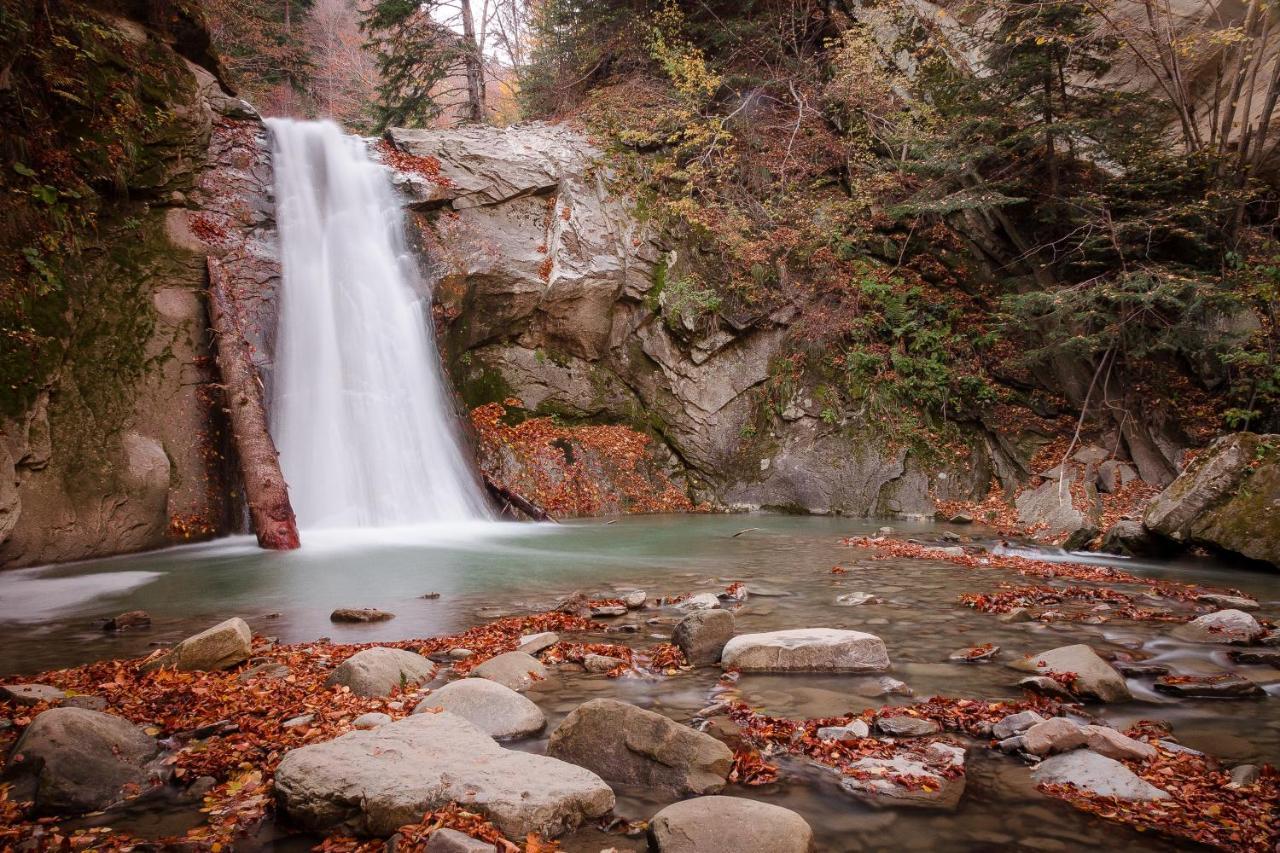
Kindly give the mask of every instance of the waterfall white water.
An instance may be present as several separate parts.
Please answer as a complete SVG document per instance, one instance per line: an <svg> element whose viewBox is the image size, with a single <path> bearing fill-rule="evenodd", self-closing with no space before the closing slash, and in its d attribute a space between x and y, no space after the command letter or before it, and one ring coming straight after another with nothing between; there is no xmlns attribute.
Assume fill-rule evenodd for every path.
<svg viewBox="0 0 1280 853"><path fill-rule="evenodd" d="M272 154L283 277L271 398L271 427L300 527L374 527L487 519L490 515L476 478L467 464L435 344L428 299L406 245L402 212L385 168L371 160L362 140L344 135L335 123L271 119Z"/></svg>

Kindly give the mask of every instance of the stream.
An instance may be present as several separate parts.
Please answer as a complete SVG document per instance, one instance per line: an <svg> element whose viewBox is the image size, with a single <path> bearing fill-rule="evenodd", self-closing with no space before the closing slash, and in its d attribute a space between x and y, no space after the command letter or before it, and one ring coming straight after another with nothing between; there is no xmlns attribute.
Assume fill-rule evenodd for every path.
<svg viewBox="0 0 1280 853"><path fill-rule="evenodd" d="M841 537L874 533L882 522L838 518L709 515L629 518L537 525L477 521L415 528L304 531L301 551L266 553L242 537L141 555L0 574L0 670L8 677L107 658L138 657L230 616L243 616L257 633L288 643L319 639L358 643L453 633L502 615L547 609L575 590L602 597L638 587L655 596L722 589L741 580L752 594L734 614L738 633L808 627L853 628L882 636L893 664L890 674L913 688L917 700L936 695L979 698L1016 697L1019 674L1003 662L1070 643L1086 642L1100 652L1136 652L1186 675L1235 670L1263 686L1269 697L1251 701L1176 698L1155 693L1149 679L1128 679L1135 702L1086 709L1120 729L1140 719L1167 720L1180 744L1216 755L1226 764L1280 762L1280 670L1230 663L1225 648L1172 640L1168 623L1006 623L958 604L961 593L993 591L1000 582L1028 582L1005 570L972 569L942 561L902 558L872 559L868 552L840 544ZM842 794L828 775L784 758L781 782L759 788L732 786L725 793L765 800L797 811L812 824L820 850L1065 850L1091 846L1114 850L1175 850L1171 843L1076 811L1035 791L1024 764L980 748L969 751L967 789L956 812L871 808ZM549 717L546 733L510 746L540 752L550 731L581 701L610 695L686 722L710 702L720 671L707 667L669 678L607 678L563 667L527 693ZM746 701L769 715L819 718L914 700L910 696L875 696L878 676L746 674L737 685ZM1201 560L1160 563L1090 557L1089 563L1117 565L1135 574L1241 589L1259 599L1262 619L1280 616L1280 590L1274 576ZM650 606L606 622L640 629L594 639L642 647L667 639L678 611ZM995 542L981 527L891 521L896 535L935 544L948 529L977 544ZM640 840L584 829L561 840L567 851L646 850ZM644 820L671 800L616 785L618 816ZM397 614L389 623L334 625L328 615L336 607L375 607ZM149 630L104 634L100 621L133 608L148 610L154 622ZM982 665L948 662L950 652L989 641L1003 648L997 660ZM252 844L259 849L305 849L313 842L268 826ZM884 602L838 607L835 596L854 591L872 592ZM1036 552L1039 559L1079 559L1059 553Z"/></svg>

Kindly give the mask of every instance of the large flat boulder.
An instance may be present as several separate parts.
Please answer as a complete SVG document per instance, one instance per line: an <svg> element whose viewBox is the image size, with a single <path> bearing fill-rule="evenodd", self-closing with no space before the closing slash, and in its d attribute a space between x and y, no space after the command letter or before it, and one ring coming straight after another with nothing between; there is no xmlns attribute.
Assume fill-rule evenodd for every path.
<svg viewBox="0 0 1280 853"><path fill-rule="evenodd" d="M401 826L421 819L423 813L453 802L486 814L506 836L523 839L530 831L552 838L611 811L615 801L611 789L593 772L555 759L506 749L473 724L452 713L420 713L370 731L354 731L333 740L292 750L283 757L275 774L275 792L282 813L303 828L317 833L338 830L363 835L388 836Z"/></svg>
<svg viewBox="0 0 1280 853"><path fill-rule="evenodd" d="M38 715L26 729L14 748L4 772L4 780L14 785L13 800L34 800L35 812L40 815L75 814L101 809L147 787L153 775L146 765L160 752L159 744L125 719L92 710L65 707L51 709Z"/></svg>
<svg viewBox="0 0 1280 853"><path fill-rule="evenodd" d="M1012 664L1017 668L1047 675L1051 673L1059 675L1073 674L1074 678L1069 685L1071 693L1082 698L1091 698L1103 702L1122 702L1131 700L1132 696L1122 675L1087 645L1078 644L1045 651Z"/></svg>
<svg viewBox="0 0 1280 853"><path fill-rule="evenodd" d="M1086 749L1080 749L1051 757L1040 763L1032 772L1032 779L1038 784L1070 784L1083 791L1101 796L1108 796L1129 800L1159 800L1168 799L1170 795L1148 783L1120 762Z"/></svg>
<svg viewBox="0 0 1280 853"><path fill-rule="evenodd" d="M552 732L546 754L592 770L608 781L670 791L681 795L715 793L724 787L734 756L729 748L711 736L675 722L662 715L614 699L595 699L580 705Z"/></svg>
<svg viewBox="0 0 1280 853"><path fill-rule="evenodd" d="M546 725L545 715L532 701L513 690L496 682L481 678L472 679L468 678L452 682L436 690L420 702L413 714L423 713L438 708L464 718L492 737L501 740L527 736L541 731Z"/></svg>
<svg viewBox="0 0 1280 853"><path fill-rule="evenodd" d="M813 843L813 833L807 822L797 813L775 805L737 797L705 796L674 803L658 812L650 822L650 835L658 853L746 853L751 850L766 853L809 853Z"/></svg>
<svg viewBox="0 0 1280 853"><path fill-rule="evenodd" d="M898 751L888 758L868 757L852 762L840 782L841 789L861 800L875 806L909 807L942 810L956 809L966 785L964 769L965 749L939 741L920 746Z"/></svg>
<svg viewBox="0 0 1280 853"><path fill-rule="evenodd" d="M405 650L382 647L373 647L356 653L339 665L325 682L327 686L347 686L353 694L370 697L390 695L394 690L417 686L431 679L435 672L435 665L425 657Z"/></svg>
<svg viewBox="0 0 1280 853"><path fill-rule="evenodd" d="M887 669L890 662L884 642L877 636L859 631L825 628L785 630L736 636L726 643L721 656L722 665L743 670L772 671L847 671L851 672L880 671Z"/></svg>
<svg viewBox="0 0 1280 853"><path fill-rule="evenodd" d="M1280 567L1280 435L1261 435L1250 433L1235 433L1218 439L1198 456L1168 487L1149 504L1143 518L1144 525L1156 533L1182 545L1203 545Z"/></svg>
<svg viewBox="0 0 1280 853"><path fill-rule="evenodd" d="M252 632L243 619L237 617L225 621L206 630L183 640L166 653L143 666L144 670L167 668L189 671L225 669L247 660L252 652Z"/></svg>
<svg viewBox="0 0 1280 853"><path fill-rule="evenodd" d="M1252 615L1238 609L1226 609L1203 615L1188 623L1175 627L1171 632L1174 637L1185 641L1203 643L1248 643L1260 637L1266 632Z"/></svg>

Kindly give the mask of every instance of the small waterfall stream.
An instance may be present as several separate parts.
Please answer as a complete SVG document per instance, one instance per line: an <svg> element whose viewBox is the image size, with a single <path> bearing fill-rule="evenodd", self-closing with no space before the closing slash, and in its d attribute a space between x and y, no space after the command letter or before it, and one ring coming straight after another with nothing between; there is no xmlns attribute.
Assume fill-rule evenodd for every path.
<svg viewBox="0 0 1280 853"><path fill-rule="evenodd" d="M271 401L271 427L300 527L376 527L486 519L490 517L481 489L467 463L437 353L429 307L405 242L403 214L384 167L370 160L362 140L344 135L335 123L269 119L283 276Z"/></svg>

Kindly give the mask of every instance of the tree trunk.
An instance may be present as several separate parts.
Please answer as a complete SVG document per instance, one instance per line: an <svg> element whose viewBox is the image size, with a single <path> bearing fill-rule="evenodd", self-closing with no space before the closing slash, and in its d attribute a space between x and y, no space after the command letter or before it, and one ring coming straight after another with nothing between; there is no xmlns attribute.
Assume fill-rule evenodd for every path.
<svg viewBox="0 0 1280 853"><path fill-rule="evenodd" d="M517 510L535 521L555 521L552 517L543 509L517 493L498 483L486 473L482 473L484 484L488 492L498 500Z"/></svg>
<svg viewBox="0 0 1280 853"><path fill-rule="evenodd" d="M289 500L287 486L279 466L278 454L269 431L258 372L253 363L227 288L226 276L218 260L209 256L207 263L209 277L210 319L216 338L217 361L225 391L227 410L240 464L240 469L253 528L261 548L273 550L292 550L300 546L294 513Z"/></svg>
<svg viewBox="0 0 1280 853"><path fill-rule="evenodd" d="M473 16L469 0L460 0L464 42L464 60L468 97L467 122L484 123L486 110L485 99L485 87L482 57L483 46L477 40Z"/></svg>

